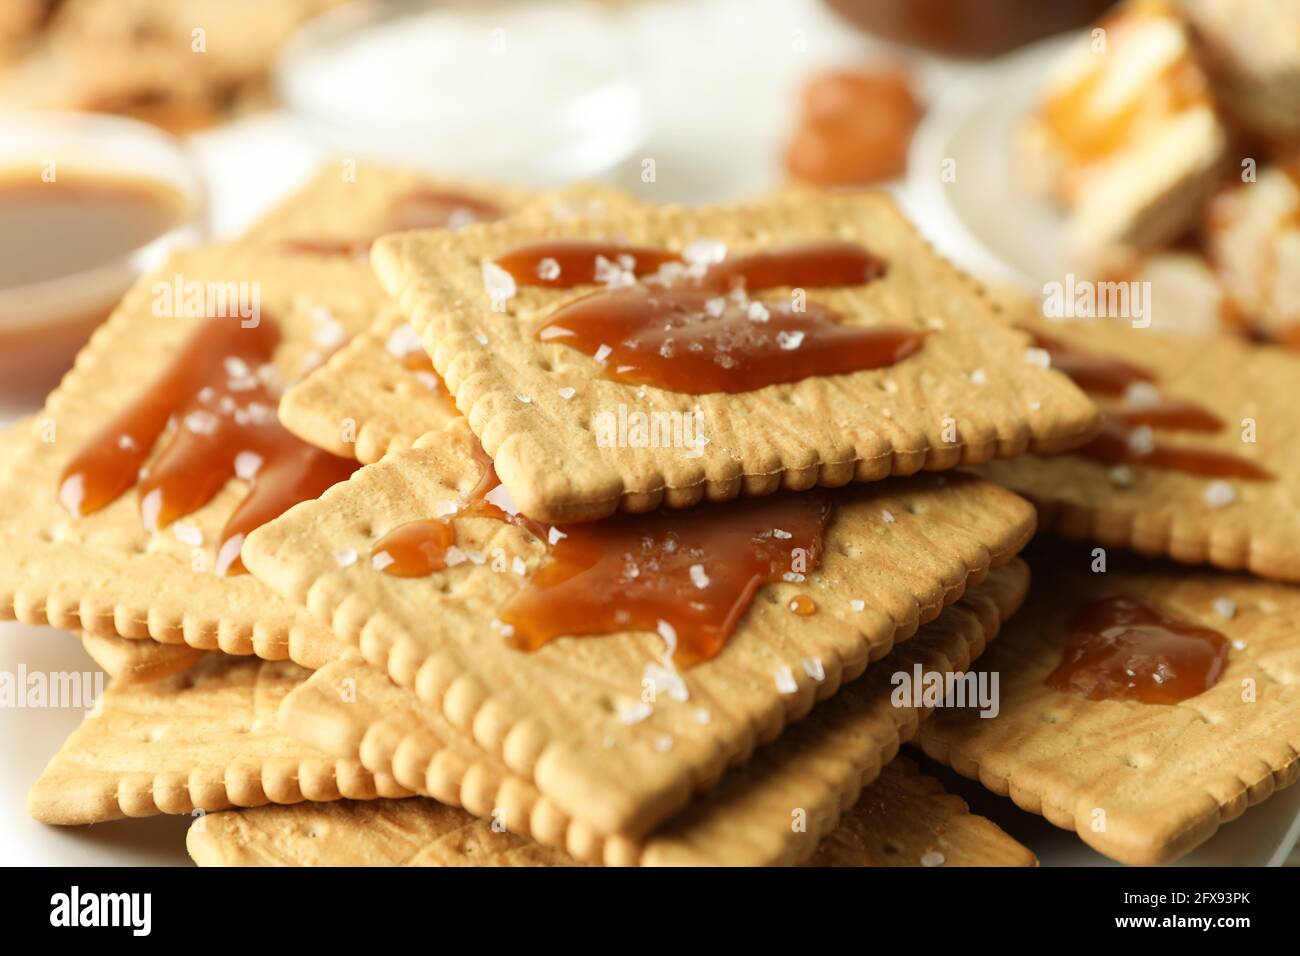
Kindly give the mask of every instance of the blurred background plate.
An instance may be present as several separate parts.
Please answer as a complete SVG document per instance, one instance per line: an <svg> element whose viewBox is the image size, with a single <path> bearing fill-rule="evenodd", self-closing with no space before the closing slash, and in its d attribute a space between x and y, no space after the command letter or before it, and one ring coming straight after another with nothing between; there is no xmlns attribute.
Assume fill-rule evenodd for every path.
<svg viewBox="0 0 1300 956"><path fill-rule="evenodd" d="M1015 148L1019 129L1036 100L1048 69L1072 38L1052 37L986 65L962 83L949 85L932 106L913 141L907 183L912 212L942 251L977 275L1037 286L1068 271L1064 258L1062 215L1018 174L1020 163ZM947 182L941 174L947 162L956 177Z"/></svg>

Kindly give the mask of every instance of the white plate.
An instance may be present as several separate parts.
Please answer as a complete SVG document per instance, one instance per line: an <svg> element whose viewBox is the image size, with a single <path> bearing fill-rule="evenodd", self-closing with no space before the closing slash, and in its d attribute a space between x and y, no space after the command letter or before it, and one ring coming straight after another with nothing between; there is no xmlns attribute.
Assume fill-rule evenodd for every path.
<svg viewBox="0 0 1300 956"><path fill-rule="evenodd" d="M1046 201L1032 192L1022 176L1015 150L1017 131L1037 97L1047 70L1071 39L1067 36L1047 39L1000 60L949 85L922 122L911 148L907 185L909 208L926 234L944 254L980 277L1036 285L1067 272L1064 260L1062 216ZM945 168L955 172L951 182L942 175Z"/></svg>

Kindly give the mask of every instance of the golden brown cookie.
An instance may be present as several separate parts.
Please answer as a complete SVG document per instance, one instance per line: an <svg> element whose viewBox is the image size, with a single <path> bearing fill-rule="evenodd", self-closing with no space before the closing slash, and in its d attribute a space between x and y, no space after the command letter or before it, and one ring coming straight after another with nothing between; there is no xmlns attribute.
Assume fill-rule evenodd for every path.
<svg viewBox="0 0 1300 956"><path fill-rule="evenodd" d="M76 518L59 498L64 469L110 422L155 382L198 329L239 328L232 335L280 333L269 376L291 381L350 335L366 326L385 295L372 278L349 261L284 253L261 245L231 244L178 253L161 272L141 279L78 356L75 367L10 445L0 480L0 617L105 635L117 635L275 659L294 654L301 663L317 666L328 658L332 635L299 609L283 603L249 575L217 576L217 544L223 528L249 492L245 480L232 477L207 504L153 534L147 530L138 495L130 487L104 508ZM214 420L204 416L183 422L156 443L145 468L177 434L201 437ZM294 649L305 641L319 657L304 657ZM205 481L204 469L190 470L185 481ZM274 408L258 406L257 412L273 417Z"/></svg>
<svg viewBox="0 0 1300 956"><path fill-rule="evenodd" d="M426 799L405 799L302 804L213 813L195 821L187 833L189 855L201 866L574 866L576 861L562 853L506 832L454 808ZM824 839L809 866L1033 866L1035 856L990 821L970 812L958 797L945 793L939 781L920 772L912 761L900 756L886 767L832 834Z"/></svg>
<svg viewBox="0 0 1300 956"><path fill-rule="evenodd" d="M468 558L428 577L400 577L380 571L367 558L378 539L400 525L446 513L446 506L477 483L482 471L465 424L455 422L444 434L425 436L414 449L396 453L251 534L243 552L249 569L282 596L302 604L401 686L410 687L460 729L598 832L644 833L756 744L777 737L786 721L797 718L960 596L965 588L1010 559L1033 533L1032 508L1012 494L963 474L843 488L824 538L822 565L799 580L764 586L720 655L686 672L693 706L662 706L645 715L641 699L649 665L663 667L665 638L649 631L552 642L534 653L511 648L494 617L545 559L546 546L522 528L487 517L455 519L458 547ZM800 594L816 611L803 617L788 605ZM703 725L692 714L701 707L712 713Z"/></svg>
<svg viewBox="0 0 1300 956"><path fill-rule="evenodd" d="M354 761L334 759L279 732L274 715L283 697L309 675L295 664L210 654L188 671L148 683L112 683L101 701L102 713L90 713L51 761L28 795L28 808L33 817L45 823L80 824L163 813L176 814L276 803L405 796L409 793L385 777L376 778Z"/></svg>
<svg viewBox="0 0 1300 956"><path fill-rule="evenodd" d="M1034 554L1034 584L1030 600L979 664L979 670L1000 674L1000 713L989 721L968 712L940 711L923 724L918 738L926 753L1065 829L1072 829L1095 850L1128 864L1153 865L1177 859L1208 839L1221 825L1300 777L1300 645L1293 625L1300 608L1297 588L1214 571L1198 571L1109 555L1105 573L1092 572L1096 556L1075 548L1065 553ZM1115 597L1135 599L1169 621L1215 631L1226 639L1226 664L1210 688L1174 704L1119 698L1096 699L1046 683L1063 659L1063 650L1091 602ZM1204 668L1184 652L1171 657L1144 631L1146 654L1166 654L1158 681L1136 663L1139 686L1204 678Z"/></svg>
<svg viewBox="0 0 1300 956"><path fill-rule="evenodd" d="M333 354L326 363L287 390L278 409L285 426L315 446L371 464L390 451L408 448L423 433L439 429L461 414L432 367L419 336L393 303L379 310L370 326ZM470 195L510 213L567 219L628 207L633 202L619 191L587 183L533 196L513 190L452 180L432 180L394 170L360 169L355 183L340 182L340 171L328 165L305 189L272 212L253 231L254 237L291 239L297 236L319 236L328 241L342 241L350 234L387 231L393 226L389 209L405 195L423 190Z"/></svg>
<svg viewBox="0 0 1300 956"><path fill-rule="evenodd" d="M1001 293L1013 322L1092 357L1119 361L1148 375L1116 396L1093 393L1105 413L1130 414L1156 409L1161 402L1190 403L1218 419L1219 428L1135 428L1125 440L1137 457L1124 463L1085 456L1085 450L1054 457L1029 456L982 466L982 474L1030 498L1038 505L1042 528L1066 536L1191 563L1206 563L1284 580L1300 580L1300 475L1292 461L1300 450L1300 421L1294 413L1293 397L1300 374L1300 358L1285 350L1228 339L1207 341L1108 321L1060 322L1043 320L1033 299ZM1250 480L1235 475L1194 473L1183 468L1145 465L1164 453L1208 453L1265 470L1272 479Z"/></svg>
<svg viewBox="0 0 1300 956"><path fill-rule="evenodd" d="M145 682L160 679L188 669L205 653L183 644L162 644L148 639L132 639L100 634L81 634L81 640L88 654L103 670L118 682Z"/></svg>
<svg viewBox="0 0 1300 956"><path fill-rule="evenodd" d="M648 836L604 835L595 831L452 726L441 713L421 703L415 692L395 686L373 669L344 660L329 664L286 698L280 710L280 727L316 748L345 759L359 758L364 766L411 789L564 851L585 862L618 865L765 865L798 863L808 858L905 740L911 737L930 706L913 698L896 699L896 688L923 675L961 674L996 634L1001 621L1014 612L1028 587L1027 567L1013 560L868 670L744 762L726 771L718 782ZM693 719L712 718L721 704L703 710L687 700ZM612 758L619 741L611 740L604 751Z"/></svg>
<svg viewBox="0 0 1300 956"><path fill-rule="evenodd" d="M999 326L980 288L935 255L883 194L849 196L781 196L745 207L646 210L566 223L505 222L468 228L456 234L417 232L381 239L371 256L378 273L420 334L436 368L497 466L500 477L523 512L540 520L586 520L624 510L643 511L790 489L864 481L1039 451L1054 452L1088 439L1096 425L1092 404L1060 376L1030 364L1024 338ZM694 394L610 380L600 361L564 344L537 341L534 334L556 307L599 287L559 290L520 284L495 312L484 280L484 263L529 242L550 239L611 239L681 253L692 241L733 256L819 240L848 240L884 260L884 275L863 285L806 289L806 299L836 311L843 326L887 326L926 334L920 349L894 365L729 393ZM635 413L699 422L704 442L648 441L605 434L602 422ZM786 296L799 309L798 291L773 289L771 302ZM782 349L801 348L802 336L782 340Z"/></svg>

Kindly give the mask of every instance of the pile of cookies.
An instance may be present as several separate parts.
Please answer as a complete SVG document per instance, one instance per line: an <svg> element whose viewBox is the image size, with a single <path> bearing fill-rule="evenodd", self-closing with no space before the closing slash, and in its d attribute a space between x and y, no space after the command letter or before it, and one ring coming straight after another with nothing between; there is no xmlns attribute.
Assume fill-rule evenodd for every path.
<svg viewBox="0 0 1300 956"><path fill-rule="evenodd" d="M29 796L35 819L70 825L163 813L194 815L187 846L199 864L392 865L1034 865L1034 855L898 752L907 743L1128 863L1171 861L1300 773L1300 589L1300 492L1287 464L1300 442L1290 404L1300 360L1274 348L1227 340L1214 348L1117 325L1048 323L1031 297L984 288L940 259L884 195L783 193L728 207L647 207L600 186L536 194L343 162L328 166L238 241L181 253L131 291L36 417L4 435L0 612L23 621L76 631L113 679L101 706L55 755Z"/></svg>

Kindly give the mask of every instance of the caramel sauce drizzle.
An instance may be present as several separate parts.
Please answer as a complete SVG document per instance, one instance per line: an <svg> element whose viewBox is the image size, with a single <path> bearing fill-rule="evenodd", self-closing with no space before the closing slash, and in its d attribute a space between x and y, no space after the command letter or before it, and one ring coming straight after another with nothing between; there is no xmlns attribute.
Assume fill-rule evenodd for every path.
<svg viewBox="0 0 1300 956"><path fill-rule="evenodd" d="M364 257L377 239L384 234L418 229L437 228L459 228L473 223L494 221L505 215L504 211L488 201L458 193L428 189L413 191L399 198L390 208L386 225L374 235L351 240L287 239L280 244L288 252L307 255Z"/></svg>
<svg viewBox="0 0 1300 956"><path fill-rule="evenodd" d="M421 577L444 569L457 537L453 520L465 517L489 517L516 523L548 545L548 558L501 611L500 620L511 629L514 647L533 651L560 637L578 637L629 631L656 631L669 640L675 663L684 667L714 657L722 649L762 585L783 579L791 570L795 553L801 555L800 574L814 569L821 558L823 532L831 510L830 496L823 492L783 494L681 511L616 516L597 522L547 527L525 519L503 495L490 461L479 451L483 476L457 512L446 517L409 522L384 535L371 550L372 565L384 573L402 577ZM801 617L816 613L816 604L804 594L793 599L789 609Z"/></svg>
<svg viewBox="0 0 1300 956"><path fill-rule="evenodd" d="M1047 685L1056 689L1080 694L1091 700L1132 700L1154 704L1175 704L1204 692L1218 683L1227 665L1229 642L1224 635L1212 629L1174 621L1131 597L1111 597L1090 602L1077 611L1059 666L1046 678Z"/></svg>
<svg viewBox="0 0 1300 956"><path fill-rule="evenodd" d="M535 243L512 250L495 261L521 285L567 288L604 281L608 287L559 306L535 334L538 341L565 344L604 363L604 377L629 384L653 386L687 394L738 393L815 376L842 374L898 363L921 347L925 333L908 328L844 326L838 313L816 302L749 298L751 293L782 287L795 289L861 285L884 275L884 262L854 243L835 241L815 242L693 266L684 265L674 253L610 243L566 240Z"/></svg>
<svg viewBox="0 0 1300 956"><path fill-rule="evenodd" d="M782 494L681 511L633 515L622 514L597 522L563 527L564 537L551 546L549 558L502 610L501 620L512 627L515 646L532 651L559 637L599 635L623 631L671 631L675 664L686 667L717 656L763 585L781 580L790 571L794 549L802 549L809 571L820 561L823 533L831 508L829 496L816 491L793 495ZM817 607L801 594L790 607L799 616L813 615Z"/></svg>
<svg viewBox="0 0 1300 956"><path fill-rule="evenodd" d="M1220 432L1226 425L1217 415L1193 402L1160 396L1155 402L1103 410L1101 431L1092 441L1072 452L1110 464L1134 464L1212 477L1233 477L1248 480L1272 480L1274 476L1265 469L1246 458L1222 451L1166 445L1154 440L1144 443L1140 441L1139 428L1166 429L1209 433ZM1154 383L1154 375L1120 359L1092 353L1051 337L1031 331L1034 344L1050 353L1052 367L1065 374L1087 392L1111 396L1123 396L1133 385Z"/></svg>
<svg viewBox="0 0 1300 956"><path fill-rule="evenodd" d="M215 571L220 576L244 571L239 554L245 534L302 501L317 498L326 488L350 476L359 463L323 452L299 439L280 426L276 413L279 397L270 362L281 336L274 322L264 315L256 327L246 328L234 319L205 319L152 384L77 452L60 476L59 499L78 518L96 512L138 484L142 519L149 530L158 531L207 504L233 476L248 481L250 490L227 521L218 543ZM146 472L144 463L171 423L175 431Z"/></svg>

